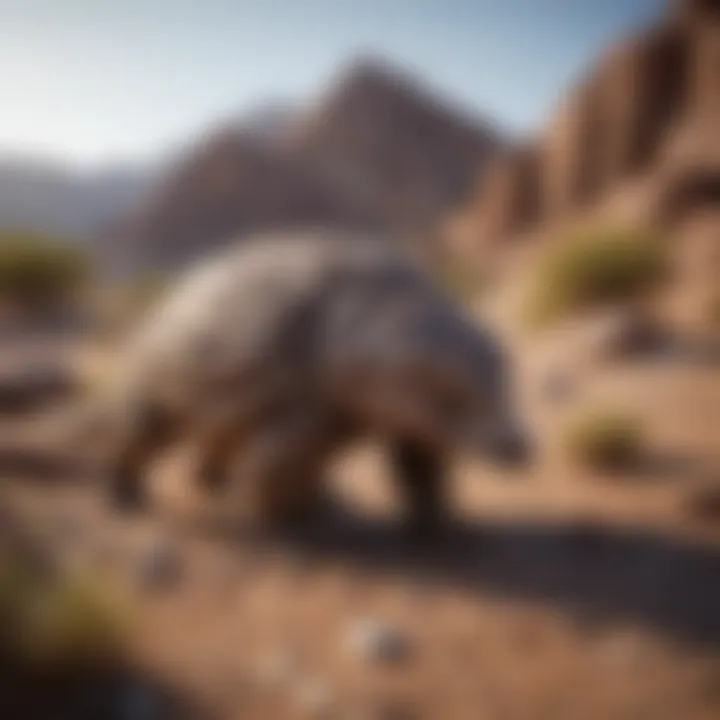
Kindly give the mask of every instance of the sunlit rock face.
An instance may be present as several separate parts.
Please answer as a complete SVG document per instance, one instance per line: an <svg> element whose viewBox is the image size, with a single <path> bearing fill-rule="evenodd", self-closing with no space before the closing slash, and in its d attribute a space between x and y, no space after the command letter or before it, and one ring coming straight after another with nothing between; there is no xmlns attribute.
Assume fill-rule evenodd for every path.
<svg viewBox="0 0 720 720"><path fill-rule="evenodd" d="M547 127L521 148L503 154L489 171L488 179L458 214L467 220L465 226L476 246L503 240L519 232L572 216L583 209L597 207L629 183L644 182L647 208L637 210L638 217L664 216L665 199L677 195L673 187L702 185L703 191L683 191L679 194L691 202L673 203L673 216L681 205L683 213L692 210L694 196L704 203L716 196L714 177L720 175L720 146L715 129L720 125L720 3L716 0L688 0L675 3L653 28L615 44L568 89Z"/></svg>

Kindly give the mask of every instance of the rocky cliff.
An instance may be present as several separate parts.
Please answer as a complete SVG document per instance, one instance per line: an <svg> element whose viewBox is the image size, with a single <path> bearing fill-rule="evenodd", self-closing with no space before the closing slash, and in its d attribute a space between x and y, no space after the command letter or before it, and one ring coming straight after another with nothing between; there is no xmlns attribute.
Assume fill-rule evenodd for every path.
<svg viewBox="0 0 720 720"><path fill-rule="evenodd" d="M499 157L469 204L461 211L458 225L478 243L493 242L582 210L601 202L626 182L640 179L652 185L644 212L663 219L677 218L697 203L720 201L718 190L720 179L720 44L720 2L716 0L687 0L673 4L661 22L641 35L616 44L565 96L550 124L521 151L514 150Z"/></svg>

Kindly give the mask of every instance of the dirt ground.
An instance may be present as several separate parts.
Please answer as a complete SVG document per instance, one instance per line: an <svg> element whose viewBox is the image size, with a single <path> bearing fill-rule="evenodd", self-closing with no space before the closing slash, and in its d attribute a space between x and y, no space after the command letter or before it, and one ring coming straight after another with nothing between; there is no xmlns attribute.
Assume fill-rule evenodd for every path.
<svg viewBox="0 0 720 720"><path fill-rule="evenodd" d="M521 353L523 400L544 448L536 466L523 476L506 476L470 462L458 463L451 481L457 522L433 545L416 545L404 534L400 508L378 448L366 447L340 460L332 475L335 503L322 523L293 537L264 537L245 532L232 496L206 499L193 487L191 453L183 447L160 462L153 475L153 510L147 517L133 520L111 515L101 501L100 478L60 463L47 441L63 422L63 414L4 422L0 455L2 501L70 562L93 567L132 608L137 623L131 646L141 662L197 700L200 717L240 720L300 718L498 720L630 719L715 720L720 716L720 518L698 516L691 501L700 492L719 491L720 364L652 359L618 365L582 364L574 350L566 367L576 386L567 401L548 400L542 392L542 374L568 356L570 337ZM647 466L624 476L605 477L572 467L553 443L563 422L578 408L600 401L621 400L643 411L651 440ZM394 658L357 647L357 636L370 621L401 639L405 650Z"/></svg>

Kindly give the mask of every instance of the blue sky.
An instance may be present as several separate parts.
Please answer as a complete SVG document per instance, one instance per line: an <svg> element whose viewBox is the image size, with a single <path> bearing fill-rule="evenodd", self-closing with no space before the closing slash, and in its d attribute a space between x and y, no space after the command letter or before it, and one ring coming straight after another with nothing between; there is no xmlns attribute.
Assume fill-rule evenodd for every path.
<svg viewBox="0 0 720 720"><path fill-rule="evenodd" d="M275 98L301 99L316 92L347 58L358 52L375 51L423 75L446 95L520 133L532 130L548 115L562 90L609 42L658 16L666 2L661 0L0 0L0 151L43 153L91 164L148 157L202 130L217 120Z"/></svg>

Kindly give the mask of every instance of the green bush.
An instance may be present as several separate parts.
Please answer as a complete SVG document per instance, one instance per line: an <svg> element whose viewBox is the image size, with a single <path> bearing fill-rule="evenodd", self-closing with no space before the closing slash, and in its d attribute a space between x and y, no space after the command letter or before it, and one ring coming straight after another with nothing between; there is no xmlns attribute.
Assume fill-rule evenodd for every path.
<svg viewBox="0 0 720 720"><path fill-rule="evenodd" d="M567 432L566 442L571 456L576 460L588 466L600 469L611 470L627 469L639 460L642 448L642 430L640 422L632 416L614 411L597 411L575 421Z"/></svg>
<svg viewBox="0 0 720 720"><path fill-rule="evenodd" d="M568 238L548 254L540 266L529 309L529 318L536 323L548 321L580 309L640 299L658 286L667 275L668 265L664 246L658 239L624 231L595 231Z"/></svg>
<svg viewBox="0 0 720 720"><path fill-rule="evenodd" d="M79 247L61 241L30 234L0 232L0 301L25 308L43 308L70 299L87 280L89 273L89 265L86 255Z"/></svg>

